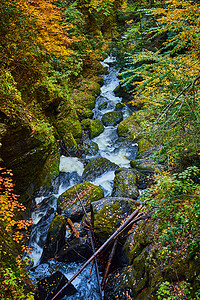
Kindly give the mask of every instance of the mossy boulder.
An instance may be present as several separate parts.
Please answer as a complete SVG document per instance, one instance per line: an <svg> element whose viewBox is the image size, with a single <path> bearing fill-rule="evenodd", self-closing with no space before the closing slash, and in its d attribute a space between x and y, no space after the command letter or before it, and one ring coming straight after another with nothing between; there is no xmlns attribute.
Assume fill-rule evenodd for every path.
<svg viewBox="0 0 200 300"><path fill-rule="evenodd" d="M134 140L137 136L137 135L140 131L141 130L139 126L135 121L135 119L134 115L131 115L121 122L120 123L117 128L117 132L119 137L125 137L129 140Z"/></svg>
<svg viewBox="0 0 200 300"><path fill-rule="evenodd" d="M92 110L87 108L81 107L83 106L78 106L76 109L77 114L79 118L79 120L87 119L88 118L92 118L94 114Z"/></svg>
<svg viewBox="0 0 200 300"><path fill-rule="evenodd" d="M122 98L127 100L130 101L132 100L132 96L131 94L127 92L126 88L120 85L118 85L114 90L115 95L118 97L122 97Z"/></svg>
<svg viewBox="0 0 200 300"><path fill-rule="evenodd" d="M65 243L66 223L65 219L63 216L59 215L57 215L53 220L50 225L48 232L46 241L44 247L41 259L41 263L43 263L47 261L48 259L53 258L54 258L58 251L63 247Z"/></svg>
<svg viewBox="0 0 200 300"><path fill-rule="evenodd" d="M142 157L143 153L149 149L153 147L151 146L153 146L151 142L144 138L141 138L138 142L138 152L137 156L138 158Z"/></svg>
<svg viewBox="0 0 200 300"><path fill-rule="evenodd" d="M81 122L82 127L85 129L89 129L90 123L91 121L88 117L87 119L83 119Z"/></svg>
<svg viewBox="0 0 200 300"><path fill-rule="evenodd" d="M111 111L113 112L108 112L103 115L101 120L105 127L106 126L114 126L120 123L123 119L123 113L120 111Z"/></svg>
<svg viewBox="0 0 200 300"><path fill-rule="evenodd" d="M106 172L110 171L114 171L119 167L114 163L105 158L102 157L91 160L85 167L82 177L83 175L83 180L92 181L96 179L98 177Z"/></svg>
<svg viewBox="0 0 200 300"><path fill-rule="evenodd" d="M122 221L136 209L139 204L138 202L131 199L120 197L108 197L91 203L92 211L92 221L94 225L94 232L103 243L118 227L119 227Z"/></svg>
<svg viewBox="0 0 200 300"><path fill-rule="evenodd" d="M101 134L104 131L104 127L101 121L99 120L91 120L90 123L90 131L89 129L90 134L90 138L92 139L96 137Z"/></svg>
<svg viewBox="0 0 200 300"><path fill-rule="evenodd" d="M137 199L139 195L139 194L136 182L136 175L134 171L130 169L122 169L120 172L115 175L113 189L112 196L121 197L128 197L133 199Z"/></svg>
<svg viewBox="0 0 200 300"><path fill-rule="evenodd" d="M95 100L95 95L96 93L91 94L87 93L84 91L78 91L80 92L76 92L73 96L72 94L72 99L74 99L75 106L76 105L80 105L81 102L81 106L88 109L93 109L95 108L96 98ZM100 85L99 88L100 90Z"/></svg>
<svg viewBox="0 0 200 300"><path fill-rule="evenodd" d="M162 168L160 165L154 165L154 161L153 160L143 159L137 159L130 161L131 167L136 170L137 180L137 184L140 189L143 189L150 185L153 181L155 172L156 173L160 173L160 172Z"/></svg>
<svg viewBox="0 0 200 300"><path fill-rule="evenodd" d="M83 128L88 130L89 132L90 138L92 139L96 137L101 134L104 130L104 127L101 121L99 120L83 119L85 120L82 120L81 124Z"/></svg>
<svg viewBox="0 0 200 300"><path fill-rule="evenodd" d="M98 108L100 110L106 109L108 105L108 103L109 102L105 101L99 105Z"/></svg>
<svg viewBox="0 0 200 300"><path fill-rule="evenodd" d="M124 246L124 249L128 258L129 258L129 262L132 263L135 258L140 255L144 248L150 245L153 241L153 237L155 226L154 222L152 221L147 222L145 221L141 221L136 230L128 238Z"/></svg>
<svg viewBox="0 0 200 300"><path fill-rule="evenodd" d="M148 150L148 149L152 147L152 142L145 137L144 137L142 132L145 130L146 133L150 129L151 123L153 120L148 116L147 116L145 111L141 110L136 112L135 112L130 116L121 122L118 126L117 130L119 137L123 137L130 141L137 141L139 149L138 153L138 157L141 157L143 152Z"/></svg>
<svg viewBox="0 0 200 300"><path fill-rule="evenodd" d="M133 285L134 287L135 280L133 276L133 271L131 266L127 267L125 267L118 270L114 273L110 274L109 278L108 279L104 293L104 296L106 300L111 300L120 299L124 300L129 299L135 299L135 294L133 290Z"/></svg>
<svg viewBox="0 0 200 300"><path fill-rule="evenodd" d="M154 173L154 169L155 169L153 160L137 159L130 161L131 167L136 169L141 172L148 173Z"/></svg>
<svg viewBox="0 0 200 300"><path fill-rule="evenodd" d="M92 155L92 156L97 154L99 149L98 144L94 142L86 142L88 143L84 143L83 146L84 150L87 156L88 155Z"/></svg>
<svg viewBox="0 0 200 300"><path fill-rule="evenodd" d="M103 190L99 187L92 184L88 182L86 182L75 185L76 189L76 191L74 187L69 188L69 189L59 196L58 201L58 210L63 216L68 217L74 221L80 220L83 217L84 213L79 199L80 198L81 199L84 205L87 212L90 210L90 206L91 202L96 201L102 198L103 198L104 194ZM77 194L78 192L79 197L79 198L78 198Z"/></svg>

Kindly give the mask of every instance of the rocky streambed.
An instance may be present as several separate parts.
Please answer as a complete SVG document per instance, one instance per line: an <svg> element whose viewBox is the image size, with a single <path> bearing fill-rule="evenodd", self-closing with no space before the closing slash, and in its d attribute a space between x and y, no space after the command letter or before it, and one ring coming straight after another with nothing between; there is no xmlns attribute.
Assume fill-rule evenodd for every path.
<svg viewBox="0 0 200 300"><path fill-rule="evenodd" d="M136 115L124 104L121 97L116 97L114 90L119 86L118 71L115 66L115 59L109 56L102 64L108 68L108 75L103 75L104 83L96 100L93 119L85 119L81 122L84 133L82 140L82 156L78 158L74 156L70 156L63 152L60 161L60 171L59 176L50 190L41 189L34 200L34 205L32 213L33 224L29 242L31 253L30 274L34 283L38 284L38 293L35 299L52 299L65 282L71 278L81 266L93 253L87 237L87 227L84 222L85 218L84 212L80 202L80 198L91 220L97 241L96 248L100 246L140 204L140 192L147 187L154 172L152 161L148 160L149 150L152 145L144 139L135 142L135 133L141 129L145 118L140 110ZM150 226L148 221L141 221L132 230L118 242L111 268L103 295L104 299L148 299L148 295L151 295L149 284L150 279L145 260L150 246L154 226ZM88 265L81 273L56 299L99 299L99 288L94 266ZM104 265L112 248L108 248L100 258L100 276L102 276ZM135 234L136 227L142 227L145 223L145 228L141 234Z"/></svg>

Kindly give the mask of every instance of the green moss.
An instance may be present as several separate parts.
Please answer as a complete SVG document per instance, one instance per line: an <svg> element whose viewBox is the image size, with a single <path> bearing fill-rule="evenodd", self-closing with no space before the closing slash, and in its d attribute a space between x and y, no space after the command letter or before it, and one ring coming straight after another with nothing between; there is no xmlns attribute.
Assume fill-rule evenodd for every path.
<svg viewBox="0 0 200 300"><path fill-rule="evenodd" d="M91 120L89 119L85 119L81 121L81 124L85 130L86 129L89 128Z"/></svg>
<svg viewBox="0 0 200 300"><path fill-rule="evenodd" d="M79 119L83 120L82 119L92 118L94 114L92 110L85 108L81 106L77 106L76 111L79 118Z"/></svg>
<svg viewBox="0 0 200 300"><path fill-rule="evenodd" d="M122 210L119 204L116 200L115 202L108 206L105 204L103 208L99 211L101 212L96 213L95 210L93 211L94 217L94 228L95 234L96 234L100 237L101 241L103 241L107 240L110 235L114 232L119 224L119 222L121 219Z"/></svg>
<svg viewBox="0 0 200 300"><path fill-rule="evenodd" d="M113 190L113 194L111 195L118 197L129 197L135 199L137 199L138 195L138 189L136 183L136 174L130 170L125 170L127 171L122 171L116 174L114 180Z"/></svg>
<svg viewBox="0 0 200 300"><path fill-rule="evenodd" d="M89 109L94 109L96 101L96 100L95 96L84 91L79 91L81 92L78 92L74 95L73 96L74 104L76 105L80 105L81 103L81 106L86 108Z"/></svg>
<svg viewBox="0 0 200 300"><path fill-rule="evenodd" d="M51 181L57 177L59 173L60 155L58 151L57 146L55 143L50 154L46 161L42 171L41 174L41 176L45 178L44 183L44 185L49 186L51 185Z"/></svg>
<svg viewBox="0 0 200 300"><path fill-rule="evenodd" d="M111 111L113 112L108 112L103 115L101 121L102 119L102 123L106 126L114 126L121 122L123 119L123 113L120 111Z"/></svg>
<svg viewBox="0 0 200 300"><path fill-rule="evenodd" d="M140 171L152 171L152 173L154 169L153 166L153 162L151 161L139 159L135 159L137 160L131 160L130 163L132 168L135 168Z"/></svg>
<svg viewBox="0 0 200 300"><path fill-rule="evenodd" d="M98 136L99 135L104 131L104 127L101 121L99 120L91 120L90 123L90 136L92 140L93 138Z"/></svg>
<svg viewBox="0 0 200 300"><path fill-rule="evenodd" d="M151 148L153 145L151 142L144 138L141 138L138 142L138 146L139 148L137 156L138 158L142 157L143 152Z"/></svg>
<svg viewBox="0 0 200 300"><path fill-rule="evenodd" d="M105 158L101 157L99 158L97 158L90 161L86 166L83 173L83 178L88 180L92 180L94 178L99 176L108 171L113 171L117 169L119 167L114 163Z"/></svg>
<svg viewBox="0 0 200 300"><path fill-rule="evenodd" d="M61 215L57 215L53 220L50 225L48 232L48 234L50 234L52 238L52 234L55 238L56 237L56 233L57 229L61 227L66 224L65 218Z"/></svg>
<svg viewBox="0 0 200 300"><path fill-rule="evenodd" d="M76 148L77 150L77 143L73 136L71 132L66 132L63 138L63 140L67 148Z"/></svg>
<svg viewBox="0 0 200 300"><path fill-rule="evenodd" d="M84 182L76 185L76 189L78 193L84 204L84 205L88 205L91 202L103 198L104 194L103 190L99 187L92 184L88 182ZM65 210L71 208L74 204L78 204L80 207L80 202L77 196L77 194L74 188L75 187L71 187L58 198L58 205L61 210Z"/></svg>
<svg viewBox="0 0 200 300"><path fill-rule="evenodd" d="M115 110L122 110L124 106L122 103L117 103L115 107Z"/></svg>
<svg viewBox="0 0 200 300"><path fill-rule="evenodd" d="M90 142L88 143L84 143L84 149L85 153L89 155L93 155L97 154L97 153L99 149L98 144L94 142Z"/></svg>
<svg viewBox="0 0 200 300"><path fill-rule="evenodd" d="M133 140L137 137L137 133L140 131L140 127L138 125L135 121L134 119L134 115L132 115L130 116L121 122L120 123L118 126L117 130L119 137L126 137L131 140Z"/></svg>

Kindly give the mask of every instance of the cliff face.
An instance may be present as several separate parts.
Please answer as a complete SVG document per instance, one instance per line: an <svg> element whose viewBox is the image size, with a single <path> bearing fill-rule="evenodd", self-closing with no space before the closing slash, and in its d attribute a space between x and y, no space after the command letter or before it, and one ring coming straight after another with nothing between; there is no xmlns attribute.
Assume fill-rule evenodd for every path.
<svg viewBox="0 0 200 300"><path fill-rule="evenodd" d="M68 149L76 150L82 134L82 130L80 121L85 118L92 117L92 109L95 104L95 97L100 91L100 78L98 74L104 71L100 63L96 62L90 70L90 73L85 71L84 78L74 81L64 94L60 95L41 86L31 94L28 87L26 93L18 88L18 84L15 77L10 73L0 73L0 85L6 81L6 85L2 94L2 102L0 108L0 159L1 165L13 171L16 193L20 195L21 201L27 201L38 187L42 185L50 186L51 179L58 175L59 159L58 144L57 140L62 140ZM60 88L58 83L56 89Z"/></svg>
<svg viewBox="0 0 200 300"><path fill-rule="evenodd" d="M52 177L53 173L57 174L58 170L58 155L56 152L56 142L55 138L51 139L45 135L45 132L41 133L39 139L37 133L33 135L31 128L22 124L19 119L17 124L13 125L5 119L3 120L1 117L1 121L6 123L1 123L1 127L5 129L1 131L1 147L0 151L1 159L1 164L7 168L12 170L14 174L15 183L16 189L17 194L21 195L21 199L25 200L31 196L33 192L37 189L42 182L49 184L50 177ZM52 173L48 166L47 174L44 173L45 165L47 166L52 155L54 156L52 157L55 165L55 169Z"/></svg>

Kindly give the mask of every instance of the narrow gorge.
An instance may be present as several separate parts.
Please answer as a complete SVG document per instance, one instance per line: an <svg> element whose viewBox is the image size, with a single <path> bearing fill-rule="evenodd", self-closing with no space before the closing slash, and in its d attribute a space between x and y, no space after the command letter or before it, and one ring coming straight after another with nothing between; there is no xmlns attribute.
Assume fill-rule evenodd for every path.
<svg viewBox="0 0 200 300"><path fill-rule="evenodd" d="M0 7L0 131L0 295L2 300L65 300L146 300L150 299L161 300L200 300L200 140L199 131L200 117L199 113L200 101L199 25L200 7L198 1L174 0L155 1L97 0L78 1L58 0L3 0Z"/></svg>

